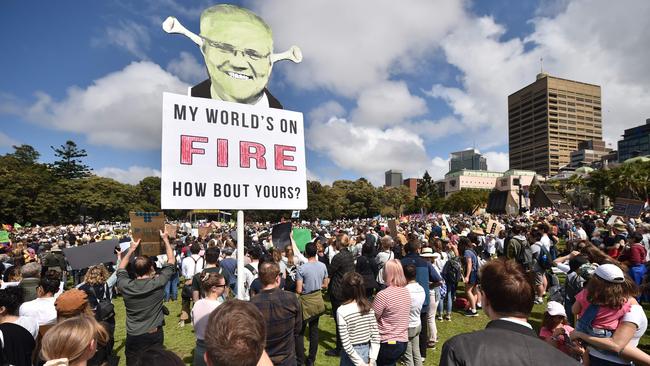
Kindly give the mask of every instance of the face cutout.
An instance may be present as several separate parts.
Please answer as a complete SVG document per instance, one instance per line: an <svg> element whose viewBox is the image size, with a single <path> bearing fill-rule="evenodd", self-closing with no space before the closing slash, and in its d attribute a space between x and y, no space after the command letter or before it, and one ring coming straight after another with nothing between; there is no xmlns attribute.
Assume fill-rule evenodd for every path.
<svg viewBox="0 0 650 366"><path fill-rule="evenodd" d="M202 50L212 84L211 88L212 98L241 103L253 103L259 99L263 90L268 83L272 68L271 56L273 49L273 42L271 32L265 26L245 15L236 13L218 13L201 20L201 26Z"/></svg>

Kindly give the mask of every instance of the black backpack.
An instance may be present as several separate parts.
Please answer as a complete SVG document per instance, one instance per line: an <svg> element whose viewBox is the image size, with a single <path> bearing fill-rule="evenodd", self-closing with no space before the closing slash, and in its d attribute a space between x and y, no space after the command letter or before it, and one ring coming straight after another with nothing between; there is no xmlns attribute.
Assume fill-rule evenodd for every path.
<svg viewBox="0 0 650 366"><path fill-rule="evenodd" d="M90 285L89 290L96 299L98 303L94 311L96 320L101 322L102 321L106 321L111 318L115 316L114 306L111 301L110 296L107 296L109 290L107 285L104 284L103 298L101 300L97 295L94 286Z"/></svg>
<svg viewBox="0 0 650 366"><path fill-rule="evenodd" d="M443 267L442 272L442 276L446 282L456 284L463 280L463 275L462 266L455 256L454 258L449 258Z"/></svg>
<svg viewBox="0 0 650 366"><path fill-rule="evenodd" d="M548 270L552 268L553 267L553 263L551 255L544 245L540 244L539 243L540 251L536 258L536 260L539 266L544 270Z"/></svg>
<svg viewBox="0 0 650 366"><path fill-rule="evenodd" d="M510 241L510 245L513 245L513 240L520 245L516 253L515 259L523 268L525 272L529 272L533 270L534 264L535 262L530 244L524 239L523 241L513 237Z"/></svg>

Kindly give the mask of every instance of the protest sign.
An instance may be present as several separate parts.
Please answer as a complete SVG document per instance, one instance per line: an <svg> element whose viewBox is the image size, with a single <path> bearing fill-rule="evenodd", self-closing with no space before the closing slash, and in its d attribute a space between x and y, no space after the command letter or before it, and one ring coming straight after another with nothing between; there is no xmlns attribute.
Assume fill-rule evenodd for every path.
<svg viewBox="0 0 650 366"><path fill-rule="evenodd" d="M208 209L216 207L227 209L307 209L306 174L303 119L302 113L202 98L196 98L164 92L163 101L161 203L163 209Z"/></svg>
<svg viewBox="0 0 650 366"><path fill-rule="evenodd" d="M175 238L177 234L178 227L177 225L169 224L165 224L165 230L168 234L169 238Z"/></svg>
<svg viewBox="0 0 650 366"><path fill-rule="evenodd" d="M211 231L211 227L209 226L203 226L198 228L198 235L199 237L204 239L208 237L209 236Z"/></svg>
<svg viewBox="0 0 650 366"><path fill-rule="evenodd" d="M645 204L643 201L623 198L616 198L614 206L612 212L612 214L620 216L636 217L640 216Z"/></svg>
<svg viewBox="0 0 650 366"><path fill-rule="evenodd" d="M291 226L292 226L291 222L281 223L277 224L272 227L272 236L273 246L279 250L283 251L286 246L291 245L290 238Z"/></svg>
<svg viewBox="0 0 650 366"><path fill-rule="evenodd" d="M389 235L393 236L394 239L398 232L397 229L397 223L395 219L390 219L392 220L388 220Z"/></svg>
<svg viewBox="0 0 650 366"><path fill-rule="evenodd" d="M490 219L488 222L486 229L486 234L497 235L499 231L500 226L498 222L494 220Z"/></svg>
<svg viewBox="0 0 650 366"><path fill-rule="evenodd" d="M442 216L442 218L448 233L452 234L451 226L450 226L446 216L444 213ZM461 216L462 218L462 215Z"/></svg>
<svg viewBox="0 0 650 366"><path fill-rule="evenodd" d="M73 270L83 269L95 265L103 263L114 263L116 260L115 248L120 244L116 238L75 247L65 248L62 249L63 252L67 261Z"/></svg>
<svg viewBox="0 0 650 366"><path fill-rule="evenodd" d="M160 231L164 230L165 220L165 215L161 212L130 212L129 215L131 224L132 236L134 241L140 239L141 241L138 247L138 255L156 256L165 252L165 249L160 237Z"/></svg>
<svg viewBox="0 0 650 366"><path fill-rule="evenodd" d="M0 231L0 243L6 243L10 242L9 236L9 232L5 230L1 230L3 231Z"/></svg>
<svg viewBox="0 0 650 366"><path fill-rule="evenodd" d="M291 218L294 219L298 219L300 216L300 210L293 210L292 213Z"/></svg>
<svg viewBox="0 0 650 366"><path fill-rule="evenodd" d="M311 241L311 231L308 229L293 229L293 238L296 243L296 245L301 252L305 250L305 245Z"/></svg>
<svg viewBox="0 0 650 366"><path fill-rule="evenodd" d="M612 215L607 222L608 227L609 226L611 226L615 223L619 216L615 215Z"/></svg>

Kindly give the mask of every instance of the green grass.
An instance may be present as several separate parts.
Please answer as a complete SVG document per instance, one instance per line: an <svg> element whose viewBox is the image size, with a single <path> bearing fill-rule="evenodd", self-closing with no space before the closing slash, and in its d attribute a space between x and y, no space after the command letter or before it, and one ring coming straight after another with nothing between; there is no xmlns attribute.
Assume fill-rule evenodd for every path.
<svg viewBox="0 0 650 366"><path fill-rule="evenodd" d="M166 303L171 315L166 317L166 324L164 328L166 348L178 354L188 365L192 363L192 353L195 343L194 333L191 324L179 328L178 323L181 307L180 297L176 302ZM489 320L483 312L479 310L480 316L476 317L465 317L459 312L453 313L451 322L447 321L437 322L438 334L439 339L438 346L435 350L428 349L425 365L438 365L441 347L444 341L457 334L483 329ZM320 318L319 327L319 348L316 365L338 365L338 358L325 356L324 352L334 347L335 341L335 324L333 318L329 315L325 315ZM125 310L122 298L118 297L114 302L116 314L115 348L120 358L120 365L125 365L124 351L125 329ZM539 329L545 306L536 304L529 320L535 329ZM647 334L642 338L640 348L646 352L650 352L650 335ZM332 313L330 303L326 303L328 314ZM462 297L462 283L457 295ZM650 317L650 308L645 307L646 313ZM304 347L308 347L307 339Z"/></svg>

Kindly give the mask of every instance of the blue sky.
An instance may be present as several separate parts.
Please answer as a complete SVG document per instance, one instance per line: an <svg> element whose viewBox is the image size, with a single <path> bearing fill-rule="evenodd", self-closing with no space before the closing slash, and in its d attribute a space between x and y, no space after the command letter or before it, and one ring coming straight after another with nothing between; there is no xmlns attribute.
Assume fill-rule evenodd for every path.
<svg viewBox="0 0 650 366"><path fill-rule="evenodd" d="M650 116L650 78L645 67L650 56L650 6L648 1L611 2L607 1L460 1L449 0L401 2L389 1L250 1L237 4L253 9L272 26L277 53L296 43L305 55L301 64L279 63L274 69L269 88L286 108L305 113L307 164L310 178L327 182L364 176L381 185L385 169L403 169L406 176L420 176L426 169L436 178L445 174L449 152L475 146L487 156L490 170L507 170L507 95L533 81L543 56L545 70L556 76L602 85L605 140L614 144L624 129L641 124ZM88 152L87 162L97 174L132 183L147 175L160 174L160 99L164 91L180 92L207 77L199 49L185 37L163 33L160 24L167 15L174 15L189 29L198 33L199 12L214 3L173 0L149 1L59 2L4 1L0 5L1 43L4 57L0 57L0 155L12 151L11 144L30 144L39 150L45 163L53 160L51 148L71 139Z"/></svg>

